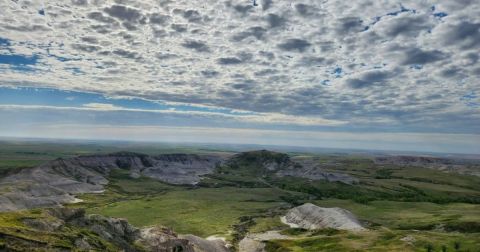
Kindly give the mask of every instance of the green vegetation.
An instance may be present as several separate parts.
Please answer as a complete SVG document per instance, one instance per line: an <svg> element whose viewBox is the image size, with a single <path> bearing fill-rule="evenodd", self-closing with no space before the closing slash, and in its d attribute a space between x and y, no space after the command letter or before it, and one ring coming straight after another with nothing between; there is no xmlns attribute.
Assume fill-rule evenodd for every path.
<svg viewBox="0 0 480 252"><path fill-rule="evenodd" d="M0 214L0 250L7 249L7 251L25 251L25 247L30 249L27 251L50 251L54 250L59 251L65 250L72 251L77 251L76 240L84 240L95 246L93 249L100 251L120 251L119 247L101 238L96 234L89 230L75 226L67 225L62 227L57 230L50 230L46 228L47 230L35 229L26 224L29 220L34 220L41 228L43 223L55 223L60 221L42 210L31 210L25 211Z"/></svg>
<svg viewBox="0 0 480 252"><path fill-rule="evenodd" d="M101 207L101 206L90 209L90 212L102 214L108 216L127 218L132 224L139 226L146 226L156 224L161 224L172 228L180 233L190 233L205 237L216 234L221 235L227 235L235 223L237 223L242 216L246 216L266 214L269 209L284 206L284 204L278 197L283 193L273 189L257 188L259 189L241 188L200 188L202 189L172 191L162 195L147 197L141 199L117 202Z"/></svg>
<svg viewBox="0 0 480 252"><path fill-rule="evenodd" d="M393 231L385 229L381 229L372 231L355 233L341 232L324 235L305 236L304 234L296 235L294 240L271 240L267 242L266 250L270 252L284 251L293 252L333 251L338 252L363 251L374 251L378 252L389 251L405 251L420 252L435 251L442 251L442 247L449 251L478 251L480 243L480 236L477 234L466 234L424 231Z"/></svg>
<svg viewBox="0 0 480 252"><path fill-rule="evenodd" d="M338 183L330 183L323 181L317 181L301 180L297 178L287 178L269 177L265 179L271 184L286 190L307 193L315 196L318 198L326 198L349 199L359 203L367 203L371 201L380 200L412 202L430 202L442 204L458 202L480 204L480 177L468 176L450 173L446 173L424 168L409 167L383 166L375 165L372 160L363 158L333 157L324 157L318 159L320 164L323 164L326 170L332 172L342 172L353 176L360 179L359 184L349 185Z"/></svg>
<svg viewBox="0 0 480 252"><path fill-rule="evenodd" d="M275 217L271 217L257 218L255 219L255 223L254 225L250 227L249 232L254 233L262 233L271 230L282 230L288 228L288 226L280 221L280 218L277 216L273 216Z"/></svg>
<svg viewBox="0 0 480 252"><path fill-rule="evenodd" d="M322 207L337 207L344 208L349 210L362 220L367 221L372 225L381 225L392 229L413 230L437 229L444 228L450 225L455 226L455 224L460 225L466 223L480 223L480 207L477 205L461 203L442 204L442 205L426 202L405 202L383 201L374 201L367 204L362 204L347 200L330 199L315 201L314 203Z"/></svg>
<svg viewBox="0 0 480 252"><path fill-rule="evenodd" d="M0 140L0 177L11 171L17 169L33 167L53 159L74 157L79 155L102 154L117 152L128 151L154 155L165 153L199 153L214 152L214 149L199 146L195 147L181 146L174 144L155 144L122 142L121 144L117 142L91 142L85 141L81 142L59 141L17 141Z"/></svg>
<svg viewBox="0 0 480 252"><path fill-rule="evenodd" d="M108 216L126 218L133 224L141 227L159 224L170 227L179 233L189 233L205 237L212 235L223 236L236 243L248 233L260 233L276 229L283 234L291 236L293 240L271 240L266 243L267 251L477 251L480 246L480 178L442 172L424 168L374 164L369 158L328 155L317 156L315 161L326 171L345 173L358 178L359 182L352 185L287 177L279 178L263 166L265 162L281 164L289 161L284 154L259 151L237 156L235 160L217 168L216 173L206 176L197 186L175 186L144 177L133 179L126 170L114 170L110 175L110 182L103 193L82 195L83 202L68 207L86 207L88 213L97 213ZM192 148L128 146L122 148L111 145L48 144L44 145L24 144L0 146L0 173L33 166L50 159L92 153L113 152L126 150L146 153L197 152L208 152ZM328 229L312 231L289 228L278 219L286 209L309 201L323 207L340 207L351 211L368 227L370 231L355 233ZM32 233L20 220L24 218L48 218L40 212L28 211L19 213L0 213L0 232L4 235L10 235L38 241L48 240L48 245L70 247L72 238L79 234L80 230L67 230L65 234ZM296 155L296 159L311 158L307 155ZM5 241L0 238L0 248Z"/></svg>

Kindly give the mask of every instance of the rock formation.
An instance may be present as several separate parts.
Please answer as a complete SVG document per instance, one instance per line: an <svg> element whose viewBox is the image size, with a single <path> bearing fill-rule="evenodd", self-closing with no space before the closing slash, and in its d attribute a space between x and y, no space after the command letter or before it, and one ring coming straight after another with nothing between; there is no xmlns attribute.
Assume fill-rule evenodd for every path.
<svg viewBox="0 0 480 252"><path fill-rule="evenodd" d="M291 227L297 228L312 229L335 228L334 229L358 231L365 230L355 216L350 212L341 208L323 208L307 202L306 204L296 207L288 211L286 215L282 219L283 222Z"/></svg>
<svg viewBox="0 0 480 252"><path fill-rule="evenodd" d="M83 209L67 208L51 208L38 213L36 218L29 217L28 211L23 218L21 213L16 214L11 221L20 221L21 223L11 231L0 229L0 251L30 251L34 248L44 251L69 251L73 248L77 251L115 251L138 252L142 251L163 252L226 252L230 251L222 240L208 240L192 235L180 236L170 229L158 226L141 229L131 226L126 219L110 218L93 214L88 216Z"/></svg>
<svg viewBox="0 0 480 252"><path fill-rule="evenodd" d="M132 153L114 153L116 154L83 156L67 159L57 159L31 169L23 169L18 173L10 175L0 180L0 212L39 207L46 207L59 206L66 203L73 203L79 201L73 196L77 194L102 192L108 181L108 176L112 169L125 169L130 171L132 177L145 176L173 184L197 184L203 175L213 172L216 166L220 164L223 160L222 156L186 154L169 154L154 156Z"/></svg>
<svg viewBox="0 0 480 252"><path fill-rule="evenodd" d="M108 178L111 171L115 169L127 170L133 179L143 176L172 184L179 184L194 185L201 181L202 176L215 172L218 166L224 165L236 170L255 176L276 176L281 177L288 176L304 178L312 180L324 180L349 184L356 183L357 179L345 174L327 172L317 165L292 161L287 154L267 151L264 150L240 153L230 158L222 155L172 154L166 154L154 156L125 152L103 155L78 156L74 158L54 160L33 168L24 169L19 172L0 179L0 212L43 207L58 207L67 203L75 203L80 201L74 197L79 194L103 192L104 188L109 182Z"/></svg>

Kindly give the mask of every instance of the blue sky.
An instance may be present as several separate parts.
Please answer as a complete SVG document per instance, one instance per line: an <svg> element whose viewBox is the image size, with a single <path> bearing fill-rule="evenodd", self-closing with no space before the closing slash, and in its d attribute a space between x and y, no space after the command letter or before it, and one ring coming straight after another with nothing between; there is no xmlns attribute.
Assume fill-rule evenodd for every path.
<svg viewBox="0 0 480 252"><path fill-rule="evenodd" d="M0 136L118 139L158 141L173 141L258 143L326 147L480 153L480 16L480 4L474 1L354 1L259 1L256 7L250 1L149 1L127 1L120 3L84 0L68 1L4 1L0 5Z"/></svg>

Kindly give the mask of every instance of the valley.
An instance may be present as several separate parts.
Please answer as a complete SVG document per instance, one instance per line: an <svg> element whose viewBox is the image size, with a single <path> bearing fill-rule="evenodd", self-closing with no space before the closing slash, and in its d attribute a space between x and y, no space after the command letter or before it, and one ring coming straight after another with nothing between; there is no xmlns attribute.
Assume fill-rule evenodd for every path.
<svg viewBox="0 0 480 252"><path fill-rule="evenodd" d="M69 232L63 234L25 224L25 219L44 219L55 222L58 217L51 217L48 210L62 205L69 209L84 209L86 216L95 215L125 219L132 226L144 229L158 225L181 234L204 238L223 237L231 250L250 251L445 251L478 251L480 243L480 177L472 175L479 167L477 163L462 164L462 172L444 168L450 164L442 164L442 169L420 164L378 162L375 157L336 154L284 153L263 150L241 152L215 149L135 146L121 147L94 145L77 146L73 148L59 144L51 144L51 152L39 151L35 145L17 146L16 153L7 153L16 149L4 142L0 155L11 157L0 161L0 166L6 170L0 181L1 197L8 196L9 202L20 209L6 209L3 200L0 227L0 246L20 249L40 237L45 250L73 246L88 225L69 224ZM290 227L280 220L291 209L309 202L321 208L340 208L350 211L366 230L362 231L339 230L331 228L309 230ZM6 182L14 178L37 183L37 188L49 188L58 198L26 204L32 195L32 188L15 186ZM104 238L91 230L85 239L92 246L97 245L114 251L124 243ZM130 241L132 251L148 249L141 235ZM42 174L46 171L52 176L61 176L63 180L45 181L36 177L32 179L31 174ZM68 169L58 169L58 162L67 165ZM77 174L64 173L74 167ZM40 172L32 173L37 167L43 167ZM34 199L42 199L42 195L37 195Z"/></svg>

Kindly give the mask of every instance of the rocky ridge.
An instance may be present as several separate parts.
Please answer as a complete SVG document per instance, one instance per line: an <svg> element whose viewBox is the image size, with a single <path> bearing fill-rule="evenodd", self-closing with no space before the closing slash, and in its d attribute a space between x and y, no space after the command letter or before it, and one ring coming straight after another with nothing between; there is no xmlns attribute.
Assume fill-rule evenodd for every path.
<svg viewBox="0 0 480 252"><path fill-rule="evenodd" d="M83 209L55 208L45 210L35 217L22 217L20 213L14 221L20 221L20 225L11 230L0 227L0 251L108 251L115 251L138 252L142 251L163 252L179 251L188 252L228 252L225 242L218 240L211 241L192 235L180 236L170 229L158 226L141 229L132 226L124 219L110 218L99 215L87 215Z"/></svg>
<svg viewBox="0 0 480 252"><path fill-rule="evenodd" d="M24 169L19 172L0 179L0 212L41 207L59 206L63 204L79 202L74 196L78 194L102 192L108 183L108 175L114 169L122 169L129 170L132 178L144 176L156 179L171 184L195 184L199 182L202 175L212 173L217 165L223 163L223 157L211 155L179 154L169 154L154 156L126 152L107 155L97 155L83 156L67 159L57 159L31 169Z"/></svg>
<svg viewBox="0 0 480 252"><path fill-rule="evenodd" d="M309 163L302 163L294 161L286 154L263 150L240 153L231 157L226 155L168 154L152 156L137 153L123 152L104 155L91 155L65 159L57 159L33 168L25 169L0 179L0 212L43 207L57 207L64 204L80 202L75 195L90 193L101 193L109 182L109 175L113 169L122 169L128 171L132 180L142 176L147 177L171 184L184 185L195 185L200 182L203 176L215 173L218 166L228 166L235 170L247 171L251 176L272 176L283 177L288 176L304 178L315 180L324 180L349 184L356 183L357 179L345 174L326 172L320 166Z"/></svg>

